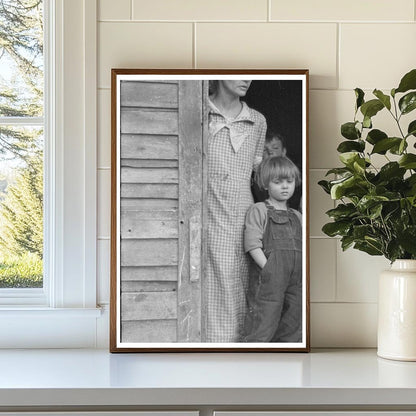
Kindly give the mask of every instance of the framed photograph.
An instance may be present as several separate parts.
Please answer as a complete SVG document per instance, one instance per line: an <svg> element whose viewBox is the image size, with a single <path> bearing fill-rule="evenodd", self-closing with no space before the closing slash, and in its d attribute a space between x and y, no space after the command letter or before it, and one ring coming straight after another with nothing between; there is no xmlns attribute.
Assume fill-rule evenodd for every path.
<svg viewBox="0 0 416 416"><path fill-rule="evenodd" d="M308 70L172 70L112 69L112 162L110 352L217 351L247 352L252 351L309 351L309 257L308 162Z"/></svg>

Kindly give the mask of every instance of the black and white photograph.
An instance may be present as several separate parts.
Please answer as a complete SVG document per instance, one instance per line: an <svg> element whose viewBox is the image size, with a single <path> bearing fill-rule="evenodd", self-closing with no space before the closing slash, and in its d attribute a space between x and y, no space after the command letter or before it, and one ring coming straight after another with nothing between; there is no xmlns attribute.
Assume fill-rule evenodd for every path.
<svg viewBox="0 0 416 416"><path fill-rule="evenodd" d="M203 351L309 351L309 331L308 158L308 70L152 70L112 69L112 172L111 239L111 305L110 351L114 352Z"/></svg>

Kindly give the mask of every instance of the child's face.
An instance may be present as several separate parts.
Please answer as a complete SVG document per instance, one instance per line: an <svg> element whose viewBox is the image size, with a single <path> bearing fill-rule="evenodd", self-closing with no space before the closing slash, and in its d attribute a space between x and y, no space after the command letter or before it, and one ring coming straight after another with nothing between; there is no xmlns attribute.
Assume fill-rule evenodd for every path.
<svg viewBox="0 0 416 416"><path fill-rule="evenodd" d="M244 97L246 94L248 89L249 89L251 82L251 80L223 80L219 81L220 86L228 93L232 95L240 97Z"/></svg>
<svg viewBox="0 0 416 416"><path fill-rule="evenodd" d="M274 200L280 202L285 202L289 200L293 195L295 188L295 178L277 178L269 182L268 189L269 197Z"/></svg>
<svg viewBox="0 0 416 416"><path fill-rule="evenodd" d="M266 157L278 156L281 157L286 155L286 150L283 146L281 140L277 138L273 138L270 142L265 143L264 154L265 158Z"/></svg>

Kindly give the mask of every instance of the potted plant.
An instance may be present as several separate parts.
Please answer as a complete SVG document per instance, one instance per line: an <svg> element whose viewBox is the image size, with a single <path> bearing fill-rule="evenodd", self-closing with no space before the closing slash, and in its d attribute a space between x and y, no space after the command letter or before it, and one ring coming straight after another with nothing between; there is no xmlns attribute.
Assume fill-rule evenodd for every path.
<svg viewBox="0 0 416 416"><path fill-rule="evenodd" d="M321 228L325 234L331 237L340 236L342 249L354 248L372 255L381 255L391 261L391 269L382 273L380 277L379 292L378 354L382 357L403 360L416 360L416 156L415 152L416 120L405 122L407 115L416 109L416 69L413 69L402 78L397 88L393 88L389 95L378 89L373 90L373 97L366 101L364 91L359 88L355 89L356 98L354 119L341 125L341 134L345 140L340 143L337 149L342 166L328 171L327 175L334 174L336 179L319 181L319 185L337 202L337 207L326 212L332 220ZM381 111L388 112L394 121L396 131L390 132L382 131L373 126L373 117ZM381 166L374 161L379 154L386 162Z"/></svg>

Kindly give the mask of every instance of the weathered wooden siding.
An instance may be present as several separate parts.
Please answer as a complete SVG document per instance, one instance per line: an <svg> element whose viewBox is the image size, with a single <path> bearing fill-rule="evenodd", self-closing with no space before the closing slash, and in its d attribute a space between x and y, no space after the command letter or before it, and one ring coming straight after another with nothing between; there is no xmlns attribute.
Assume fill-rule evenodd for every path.
<svg viewBox="0 0 416 416"><path fill-rule="evenodd" d="M125 81L121 83L120 138L120 191L121 285L121 342L201 342L201 269L202 173L203 154L202 141L202 81L159 82Z"/></svg>
<svg viewBox="0 0 416 416"><path fill-rule="evenodd" d="M202 100L202 91L201 82L181 81L179 95L179 117L180 121L179 148L179 160L180 164L179 179L179 222L180 226L179 239L179 255L180 263L178 293L178 341L185 342L200 342L202 334L201 329L201 285L202 275L201 270L202 240L201 241L203 183L202 168L203 159L202 134L203 125Z"/></svg>
<svg viewBox="0 0 416 416"><path fill-rule="evenodd" d="M179 183L178 160L178 82L151 82L125 81L121 84L120 135L120 198L121 278L121 342L176 342L177 336L178 228Z"/></svg>

